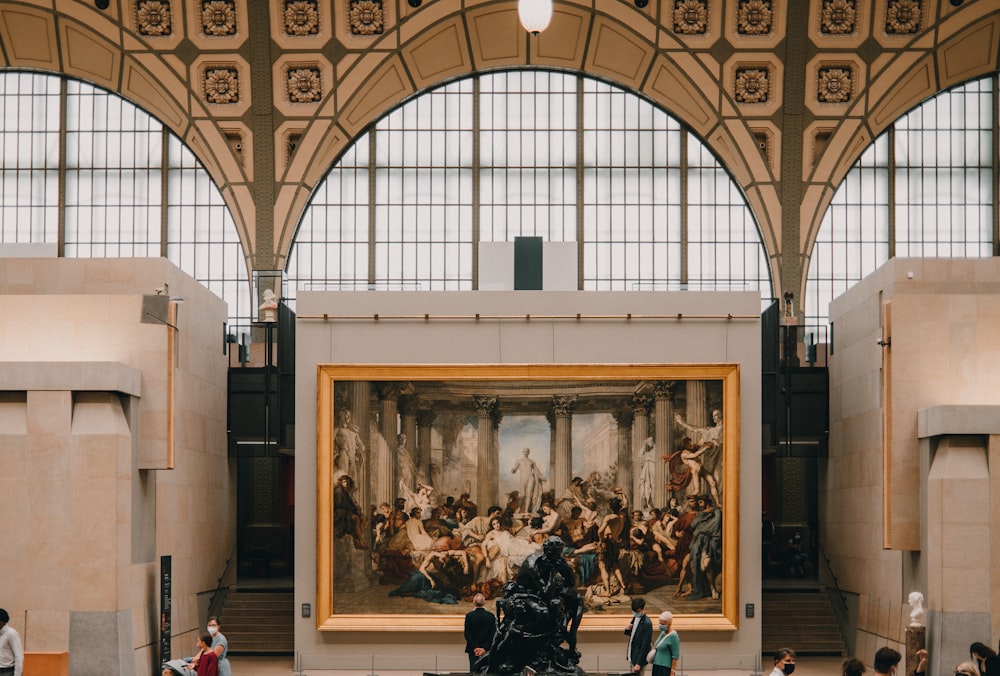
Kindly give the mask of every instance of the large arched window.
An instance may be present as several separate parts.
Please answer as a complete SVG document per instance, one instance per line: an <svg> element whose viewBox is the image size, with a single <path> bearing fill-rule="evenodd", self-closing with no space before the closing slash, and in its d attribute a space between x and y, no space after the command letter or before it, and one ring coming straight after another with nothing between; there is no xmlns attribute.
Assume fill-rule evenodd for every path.
<svg viewBox="0 0 1000 676"><path fill-rule="evenodd" d="M120 97L82 82L36 73L0 72L0 215L0 244L40 244L52 255L83 258L110 257L165 257L227 301L232 326L249 327L252 315L248 274L236 227L216 185L185 145L151 116Z"/></svg>
<svg viewBox="0 0 1000 676"><path fill-rule="evenodd" d="M898 120L867 149L842 182L825 215L812 254L807 282L805 310L807 324L826 326L829 304L832 300L893 257L985 257L998 254L998 195L995 168L998 90L996 77L986 77L937 95Z"/></svg>
<svg viewBox="0 0 1000 676"><path fill-rule="evenodd" d="M757 226L740 190L704 145L670 116L631 92L579 75L540 71L511 71L470 77L418 96L379 121L344 154L316 190L300 224L287 266L287 296L299 288L478 289L479 243L512 241L517 236L540 236L544 241L576 243L579 289L755 289L766 298L772 294L765 252Z"/></svg>

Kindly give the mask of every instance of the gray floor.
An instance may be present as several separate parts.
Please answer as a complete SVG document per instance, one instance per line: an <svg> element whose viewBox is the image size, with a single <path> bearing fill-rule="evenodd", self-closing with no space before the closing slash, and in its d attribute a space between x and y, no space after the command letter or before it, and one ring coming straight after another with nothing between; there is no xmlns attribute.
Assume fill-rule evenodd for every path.
<svg viewBox="0 0 1000 676"><path fill-rule="evenodd" d="M293 669L293 657L257 657L235 656L230 658L233 669L234 676L290 676L297 673ZM802 657L797 660L795 676L840 676L843 658L837 657ZM310 670L303 672L303 676L333 676L339 673L348 673L326 670Z"/></svg>

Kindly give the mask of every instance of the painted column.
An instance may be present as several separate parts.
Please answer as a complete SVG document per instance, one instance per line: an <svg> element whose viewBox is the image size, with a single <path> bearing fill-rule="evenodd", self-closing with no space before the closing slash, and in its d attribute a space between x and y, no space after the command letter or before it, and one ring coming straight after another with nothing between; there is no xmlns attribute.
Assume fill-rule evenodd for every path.
<svg viewBox="0 0 1000 676"><path fill-rule="evenodd" d="M392 460L395 468L394 478L397 485L400 479L406 480L407 486L416 491L417 459L417 440L416 399L411 396L400 396L398 402L398 406L400 417L400 433L405 435L405 452L409 455L410 463L400 462L402 454L399 450L395 438L393 439L392 448L397 449L393 454ZM398 494L398 489L393 490ZM410 469L406 469L407 463Z"/></svg>
<svg viewBox="0 0 1000 676"><path fill-rule="evenodd" d="M493 415L499 404L499 396L473 395L473 401L477 415L477 478L475 491L480 509L498 503L498 476L497 472L499 463L498 448L493 446L493 430L494 426Z"/></svg>
<svg viewBox="0 0 1000 676"><path fill-rule="evenodd" d="M550 477L550 488L554 489L557 496L561 495L570 484L572 476L572 413L577 400L577 395L555 395L553 399L553 413L555 421L553 473Z"/></svg>
<svg viewBox="0 0 1000 676"><path fill-rule="evenodd" d="M654 397L655 445L656 461L654 478L653 499L655 507L665 507L668 500L667 482L668 478L668 469L663 457L673 451L675 446L672 435L674 406L673 401L673 382L659 381L654 384Z"/></svg>
<svg viewBox="0 0 1000 676"><path fill-rule="evenodd" d="M375 440L372 467L373 477L373 500L375 504L386 502L392 504L397 492L396 486L398 482L395 477L391 449L395 444L396 437L399 432L398 401L401 387L399 383L382 383L379 389L379 439ZM367 505L361 505L363 510L367 509Z"/></svg>
<svg viewBox="0 0 1000 676"><path fill-rule="evenodd" d="M432 451L432 426L437 416L435 411L428 409L418 409L415 416L417 428L415 458L417 473L417 479L433 485L431 474ZM446 453L449 452L446 445Z"/></svg>
<svg viewBox="0 0 1000 676"><path fill-rule="evenodd" d="M636 503L638 495L638 479L640 463L639 457L642 451L645 440L649 435L649 419L648 415L652 404L652 399L647 395L635 395L632 400L633 423L632 427L631 450L629 457L630 476L631 480L627 484L619 483L628 495L630 508L640 508Z"/></svg>
<svg viewBox="0 0 1000 676"><path fill-rule="evenodd" d="M363 448L359 450L359 476L353 478L355 482L355 492L354 497L358 506L364 511L369 503L371 472L371 458L372 438L370 425L372 420L370 402L372 395L369 381L352 381L348 385L349 409L352 415L352 423L363 444Z"/></svg>
<svg viewBox="0 0 1000 676"><path fill-rule="evenodd" d="M632 481L631 462L631 450L632 428L634 416L632 408L622 408L612 414L617 424L617 456L615 480L615 485L624 486L631 486Z"/></svg>

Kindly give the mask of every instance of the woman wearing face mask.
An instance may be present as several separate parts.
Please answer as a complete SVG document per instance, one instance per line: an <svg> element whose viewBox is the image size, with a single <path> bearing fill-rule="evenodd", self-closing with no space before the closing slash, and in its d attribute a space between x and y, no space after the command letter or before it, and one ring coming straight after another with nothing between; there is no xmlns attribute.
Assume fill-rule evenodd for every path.
<svg viewBox="0 0 1000 676"><path fill-rule="evenodd" d="M207 629L212 638L210 647L215 653L218 659L218 668L219 676L232 676L231 666L228 660L228 642L226 638L220 631L218 620L215 616L208 618L207 625Z"/></svg>
<svg viewBox="0 0 1000 676"><path fill-rule="evenodd" d="M774 657L774 668L769 676L789 676L794 672L796 655L792 649L788 648L781 648L776 651Z"/></svg>
<svg viewBox="0 0 1000 676"><path fill-rule="evenodd" d="M655 653L652 662L652 676L669 676L676 670L680 654L680 642L676 631L672 630L673 614L669 611L664 611L659 616L659 635L654 644L653 649Z"/></svg>

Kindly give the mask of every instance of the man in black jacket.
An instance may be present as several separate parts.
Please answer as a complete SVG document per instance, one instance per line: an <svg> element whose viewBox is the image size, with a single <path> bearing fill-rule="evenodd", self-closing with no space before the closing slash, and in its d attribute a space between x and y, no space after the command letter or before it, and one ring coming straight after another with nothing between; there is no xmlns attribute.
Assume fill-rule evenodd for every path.
<svg viewBox="0 0 1000 676"><path fill-rule="evenodd" d="M469 655L470 673L474 671L474 666L477 660L491 647L496 631L496 617L485 608L485 596L478 592L473 599L475 608L465 615L464 633L466 644L465 652Z"/></svg>
<svg viewBox="0 0 1000 676"><path fill-rule="evenodd" d="M627 656L633 673L640 673L647 662L646 657L651 648L652 634L652 623L645 611L645 600L641 598L634 598L631 603L633 614L633 619L623 632L630 637L628 645Z"/></svg>

